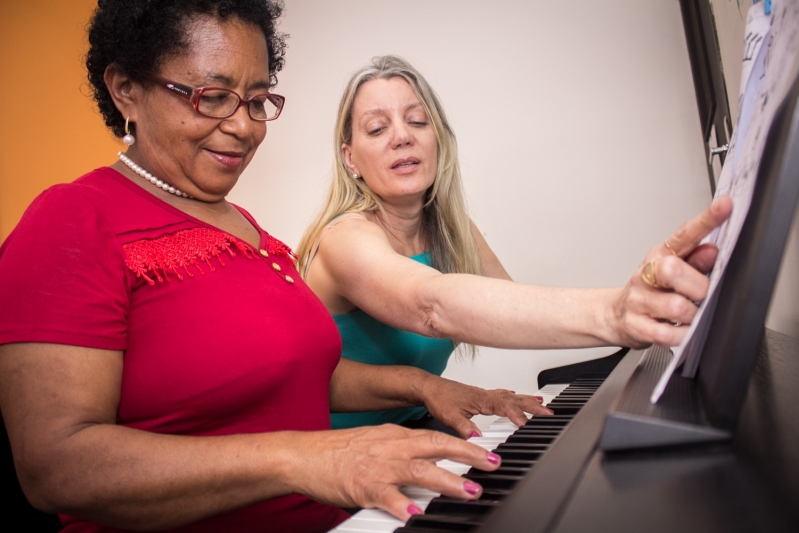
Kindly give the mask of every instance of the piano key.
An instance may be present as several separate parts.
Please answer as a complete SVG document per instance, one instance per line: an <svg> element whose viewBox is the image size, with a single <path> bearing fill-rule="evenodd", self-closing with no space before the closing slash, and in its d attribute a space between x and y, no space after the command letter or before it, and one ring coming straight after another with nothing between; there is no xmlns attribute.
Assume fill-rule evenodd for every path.
<svg viewBox="0 0 799 533"><path fill-rule="evenodd" d="M568 424L572 417L568 416L547 416L545 417L532 417L525 426L520 428L505 417L499 417L482 430L482 436L468 439L468 441L476 444L491 452L502 444L513 434L519 430L525 432L539 430L547 431L556 435ZM364 509L334 529L330 533L376 533L442 531L441 529L432 529L418 525L408 529L402 522L383 511L374 509ZM439 493L416 487L401 487L400 491L407 496L418 506L425 511L432 499L439 497ZM507 489L484 486L481 499L473 501L467 501L466 505L482 502L494 502L485 505L494 505L511 491ZM546 405L569 388L570 384L549 384L533 394L543 397L542 405ZM468 465L448 460L437 461L437 466L458 475L466 475L472 467ZM503 458L502 467L531 467L536 459L521 459ZM453 502L464 502L452 499Z"/></svg>
<svg viewBox="0 0 799 533"><path fill-rule="evenodd" d="M439 497L432 501L427 508L425 512L439 514L455 513L463 515L476 515L478 516L486 514L496 508L499 502L495 500L462 500L444 497Z"/></svg>
<svg viewBox="0 0 799 533"><path fill-rule="evenodd" d="M473 516L443 515L419 515L413 516L404 527L399 529L400 532L410 532L423 531L426 529L436 531L451 531L466 532L473 531L483 522Z"/></svg>

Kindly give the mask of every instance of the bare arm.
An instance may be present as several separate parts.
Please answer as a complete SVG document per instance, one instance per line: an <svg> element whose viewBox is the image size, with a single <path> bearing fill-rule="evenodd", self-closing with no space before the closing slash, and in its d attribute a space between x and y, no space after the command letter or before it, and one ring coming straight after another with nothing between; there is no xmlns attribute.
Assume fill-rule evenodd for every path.
<svg viewBox="0 0 799 533"><path fill-rule="evenodd" d="M118 352L50 344L15 344L0 346L0 402L22 487L33 505L45 511L66 513L117 527L146 530L173 527L269 498L296 492L323 501L344 506L381 507L406 520L410 501L396 490L399 484L415 484L458 497L472 499L480 495L465 491L464 480L433 466L430 461L445 457L493 471L497 461L479 448L453 438L388 426L329 432L283 432L215 437L191 437L156 434L115 425L122 368L122 354Z"/></svg>
<svg viewBox="0 0 799 533"><path fill-rule="evenodd" d="M507 390L487 390L445 379L414 367L369 365L342 358L331 379L330 394L330 412L356 412L418 406L425 406L437 420L455 429L464 439L481 432L470 419L477 414L507 416L517 425L523 425L527 420L525 413L542 415L553 414L533 396L519 395Z"/></svg>
<svg viewBox="0 0 799 533"><path fill-rule="evenodd" d="M686 329L673 327L671 323L689 324L697 310L694 302L704 299L708 283L703 273L714 263L716 251L697 246L702 237L725 220L732 207L726 197L695 218L669 238L673 248L680 250L679 257L673 256L661 245L653 249L625 287L618 289L565 289L517 284L506 280L459 274L443 274L399 255L391 247L383 231L369 221L353 220L330 229L322 241L314 266L320 279L329 280L335 294L390 326L434 337L449 337L457 341L507 348L548 348L608 345L643 346L653 342L665 345L678 345ZM666 291L652 289L641 280L641 270L654 257L660 261L659 282Z"/></svg>

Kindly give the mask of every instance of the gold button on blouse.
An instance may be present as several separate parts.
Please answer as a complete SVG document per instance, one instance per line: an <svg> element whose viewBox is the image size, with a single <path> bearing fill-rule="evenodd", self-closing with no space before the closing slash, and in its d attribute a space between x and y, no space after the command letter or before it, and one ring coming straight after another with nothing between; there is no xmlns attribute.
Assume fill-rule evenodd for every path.
<svg viewBox="0 0 799 533"><path fill-rule="evenodd" d="M267 257L269 256L268 252L266 250L262 249L259 250L260 255L261 255L266 258Z"/></svg>
<svg viewBox="0 0 799 533"><path fill-rule="evenodd" d="M294 282L293 278L287 275L286 274L285 279L289 284L293 284Z"/></svg>
<svg viewBox="0 0 799 533"><path fill-rule="evenodd" d="M279 272L281 271L281 268L279 264L273 262L272 265L273 269Z"/></svg>

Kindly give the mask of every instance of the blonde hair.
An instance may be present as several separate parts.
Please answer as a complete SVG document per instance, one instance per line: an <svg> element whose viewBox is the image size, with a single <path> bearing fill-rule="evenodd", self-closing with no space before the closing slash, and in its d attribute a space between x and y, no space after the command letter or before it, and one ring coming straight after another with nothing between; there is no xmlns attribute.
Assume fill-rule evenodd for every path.
<svg viewBox="0 0 799 533"><path fill-rule="evenodd" d="M459 166L456 139L436 94L421 74L405 60L396 56L389 55L373 58L372 63L361 69L352 76L341 99L335 130L334 146L335 160L331 185L324 205L301 239L298 249L300 273L305 270L312 248L328 222L346 212L383 211L382 201L369 187L363 179L353 180L344 162L342 145L352 143L352 109L359 87L370 80L400 77L407 81L422 104L433 126L438 144L438 157L435 181L426 194L421 223L422 235L431 255L433 267L443 273L458 273L481 274L482 270L476 243L470 230L470 221L465 203Z"/></svg>
<svg viewBox="0 0 799 533"><path fill-rule="evenodd" d="M457 143L442 106L436 94L421 74L405 60L397 56L388 55L373 58L371 63L354 74L348 83L340 103L334 137L335 161L331 185L324 205L301 239L298 249L298 271L305 274L314 246L328 223L336 217L346 212L383 211L382 200L369 187L363 179L353 179L345 164L341 146L352 142L352 110L359 88L370 80L400 77L407 81L422 104L435 132L438 146L437 170L434 182L426 194L421 223L422 236L432 258L432 267L443 273L483 274L475 239L471 232L470 221L465 202L458 160ZM474 346L461 344L461 350L473 356L475 352Z"/></svg>

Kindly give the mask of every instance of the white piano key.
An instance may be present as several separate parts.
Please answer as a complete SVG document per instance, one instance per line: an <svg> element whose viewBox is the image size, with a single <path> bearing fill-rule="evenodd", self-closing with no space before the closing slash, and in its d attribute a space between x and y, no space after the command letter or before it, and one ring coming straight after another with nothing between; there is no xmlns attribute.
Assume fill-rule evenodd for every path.
<svg viewBox="0 0 799 533"><path fill-rule="evenodd" d="M382 510L368 509L361 511L328 533L391 533L403 523ZM482 437L474 437L467 440L489 451L494 449L519 428L506 417L499 417L482 432ZM439 493L416 487L401 487L400 491L407 496L417 505L424 510L432 499L440 495ZM568 387L568 384L550 384L533 394L544 397L542 404L546 405L559 394ZM435 464L448 471L461 475L467 472L470 467L462 463L442 459Z"/></svg>
<svg viewBox="0 0 799 533"><path fill-rule="evenodd" d="M358 520L350 519L333 530L338 533L358 532L377 533L392 532L397 528L405 524L400 520L395 518L382 510L372 509L366 509L357 513Z"/></svg>

